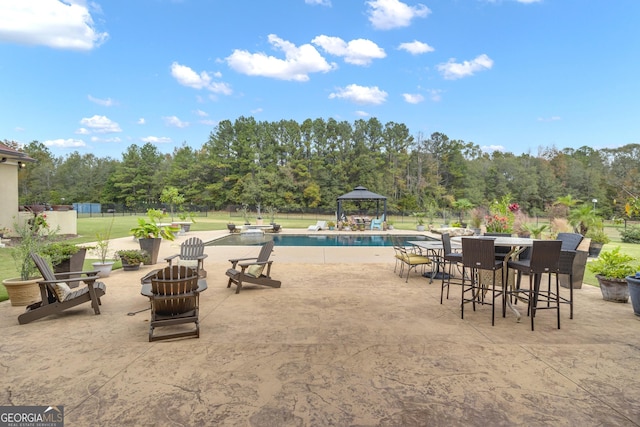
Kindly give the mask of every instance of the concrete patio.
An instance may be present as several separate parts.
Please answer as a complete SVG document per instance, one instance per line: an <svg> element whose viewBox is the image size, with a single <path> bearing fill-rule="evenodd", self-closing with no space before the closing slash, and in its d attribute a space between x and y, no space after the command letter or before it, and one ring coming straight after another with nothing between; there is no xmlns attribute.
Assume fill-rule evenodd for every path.
<svg viewBox="0 0 640 427"><path fill-rule="evenodd" d="M536 331L532 333L527 317L519 324L511 313L491 326L491 307L465 310L465 320L460 320L458 287L441 306L439 284L412 273L408 283L394 273L393 248L275 247L272 275L283 282L280 289L246 286L239 295L225 285L229 257L256 256L258 247L207 247L208 290L200 295L201 338L148 343L149 311L126 315L148 307L148 300L140 295L139 277L162 263L133 272L116 271L103 280L107 286L99 317L94 315L89 304L25 325L18 325L17 316L25 309L0 302L2 405L64 405L67 426L138 426L149 425L214 426L559 426L640 426L640 319L634 316L630 304L603 302L599 289L586 285L575 293L575 319L569 320L567 306L563 306L562 329L556 329L554 312L541 311L536 318ZM195 233L162 244L161 258L178 252L180 242ZM114 248L138 247L130 237L114 240ZM206 240L227 232L209 232L196 234Z"/></svg>

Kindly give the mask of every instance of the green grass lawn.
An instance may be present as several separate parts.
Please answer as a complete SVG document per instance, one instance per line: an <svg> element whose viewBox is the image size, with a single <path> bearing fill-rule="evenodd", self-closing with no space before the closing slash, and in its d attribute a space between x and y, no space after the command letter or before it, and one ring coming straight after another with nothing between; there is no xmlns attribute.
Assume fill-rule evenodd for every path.
<svg viewBox="0 0 640 427"><path fill-rule="evenodd" d="M137 225L137 216L116 216L114 217L103 217L79 218L77 224L78 236L69 240L75 243L86 243L96 241L96 233L105 232L112 222L111 238L127 237L131 228ZM191 227L191 231L224 230L227 223L232 222L239 225L244 222L242 218L236 216L231 218L228 212L215 212L207 215L195 218L195 222ZM288 215L276 216L275 221L284 228L305 228L319 220L331 220L330 216L322 216L294 214ZM636 260L640 260L640 245L621 242L618 228L614 226L609 226L604 229L611 239L610 243L604 246L603 250L609 250L617 246L621 247L622 252L632 255ZM14 262L11 256L11 248L0 248L0 280L17 276ZM415 231L415 218L393 218L395 228L400 230ZM597 286L597 280L592 272L585 270L584 283ZM88 253L84 268L91 270L91 263L98 259L95 255ZM6 289L0 283L0 301L8 299ZM113 268L120 268L119 262Z"/></svg>

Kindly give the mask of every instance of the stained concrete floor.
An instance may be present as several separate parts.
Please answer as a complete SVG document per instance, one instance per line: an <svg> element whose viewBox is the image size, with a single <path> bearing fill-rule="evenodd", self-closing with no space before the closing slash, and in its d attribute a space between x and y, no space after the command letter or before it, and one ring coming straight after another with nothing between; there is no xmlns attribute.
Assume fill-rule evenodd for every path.
<svg viewBox="0 0 640 427"><path fill-rule="evenodd" d="M129 317L127 313L148 308L148 300L140 295L139 278L153 267L145 267L138 272L116 271L103 280L107 286L99 317L87 305L25 325L18 325L17 316L25 309L0 302L0 370L2 381L0 405L64 405L66 426L458 426L575 426L640 426L640 319L634 316L630 304L603 302L598 288L586 285L575 293L575 319L569 320L567 307L563 307L561 330L556 329L554 312L539 312L533 333L526 318L519 324L511 313L491 326L490 306L465 311L465 320L460 319L458 293L440 305L440 284L411 273L408 283L395 274L392 248L275 248L273 277L282 280L282 288L245 287L239 295L226 287L227 258L257 255L257 247L207 247L208 290L200 296L201 337L148 343L148 310ZM182 236L175 242L163 242L161 257L176 253ZM114 242L117 247L136 247L128 237Z"/></svg>

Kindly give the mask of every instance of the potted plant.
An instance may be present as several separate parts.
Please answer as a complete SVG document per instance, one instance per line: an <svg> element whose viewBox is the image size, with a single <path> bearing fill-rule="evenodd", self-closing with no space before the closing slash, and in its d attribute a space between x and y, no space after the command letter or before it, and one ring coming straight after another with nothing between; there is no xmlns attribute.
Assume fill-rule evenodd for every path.
<svg viewBox="0 0 640 427"><path fill-rule="evenodd" d="M333 221L328 221L327 224L327 228L328 226L329 230L334 230L336 225L337 224Z"/></svg>
<svg viewBox="0 0 640 427"><path fill-rule="evenodd" d="M158 256L160 245L162 239L173 241L175 237L174 233L178 233L179 229L170 225L163 225L160 221L164 215L161 211L154 209L148 209L147 214L148 218L138 218L138 226L130 229L131 234L138 239L141 249L150 255L144 263L150 265L156 264Z"/></svg>
<svg viewBox="0 0 640 427"><path fill-rule="evenodd" d="M19 223L14 223L14 229L18 238L16 244L13 248L11 254L15 264L18 276L13 278L4 279L3 284L7 290L12 306L25 306L41 300L40 290L37 282L41 279L40 273L31 257L31 252L40 253L45 245L49 236L53 234L46 226L35 226L36 222L35 219Z"/></svg>
<svg viewBox="0 0 640 427"><path fill-rule="evenodd" d="M470 221L472 229L476 235L481 235L481 228L482 222L485 216L485 212L481 208L477 208L477 207L470 210Z"/></svg>
<svg viewBox="0 0 640 427"><path fill-rule="evenodd" d="M609 237L605 233L602 225L594 227L591 227L584 236L591 239L591 242L589 248L589 257L598 257L604 245L610 242Z"/></svg>
<svg viewBox="0 0 640 427"><path fill-rule="evenodd" d="M132 271L139 270L140 264L146 261L148 257L147 253L145 251L136 249L129 249L125 250L119 250L115 252L116 257L120 259L122 263L123 270L128 271Z"/></svg>
<svg viewBox="0 0 640 427"><path fill-rule="evenodd" d="M394 228L394 224L393 220L387 220L386 222L386 226L388 230L393 230Z"/></svg>
<svg viewBox="0 0 640 427"><path fill-rule="evenodd" d="M426 215L426 213L422 212L414 212L412 215L417 218L416 219L416 225L417 231L423 231L425 230L424 219Z"/></svg>
<svg viewBox="0 0 640 427"><path fill-rule="evenodd" d="M629 290L626 277L634 274L635 270L633 265L634 257L620 252L620 247L616 247L609 251L602 252L597 260L591 262L587 265L588 269L594 273L599 283L604 300L608 301L626 303L629 298Z"/></svg>
<svg viewBox="0 0 640 427"><path fill-rule="evenodd" d="M106 231L97 233L96 236L97 240L95 246L91 249L99 257L99 262L92 263L93 268L100 272L97 274L101 277L108 277L113 267L114 262L110 260L108 262L107 260L109 253L110 239L110 235L114 219L112 219L111 223Z"/></svg>
<svg viewBox="0 0 640 427"><path fill-rule="evenodd" d="M45 244L39 253L50 261L55 273L78 272L82 272L87 249L87 248L78 246L72 243L65 241L56 241ZM58 278L65 278L63 275Z"/></svg>
<svg viewBox="0 0 640 427"><path fill-rule="evenodd" d="M629 293L633 308L634 313L636 316L640 316L640 272L636 272L635 275L626 277L629 290Z"/></svg>
<svg viewBox="0 0 640 427"><path fill-rule="evenodd" d="M230 222L230 223L227 224L227 227L230 233L231 233L235 232L236 228L236 226L235 224Z"/></svg>

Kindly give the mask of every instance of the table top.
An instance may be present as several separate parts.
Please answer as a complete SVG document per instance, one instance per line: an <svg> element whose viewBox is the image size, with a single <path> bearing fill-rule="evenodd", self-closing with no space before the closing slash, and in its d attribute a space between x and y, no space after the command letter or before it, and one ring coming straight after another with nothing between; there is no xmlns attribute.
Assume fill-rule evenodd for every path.
<svg viewBox="0 0 640 427"><path fill-rule="evenodd" d="M509 246L513 247L517 246L524 247L529 247L533 246L534 239L528 238L517 237L495 236L466 236L462 237L455 237L450 240L454 241L461 244L462 238L481 239L486 239L494 241L494 246Z"/></svg>
<svg viewBox="0 0 640 427"><path fill-rule="evenodd" d="M424 249L433 250L443 249L443 246L442 241L437 240L439 241L408 241L406 242L410 244Z"/></svg>

